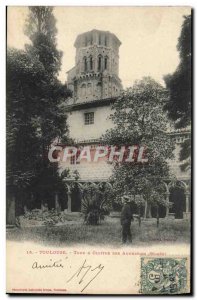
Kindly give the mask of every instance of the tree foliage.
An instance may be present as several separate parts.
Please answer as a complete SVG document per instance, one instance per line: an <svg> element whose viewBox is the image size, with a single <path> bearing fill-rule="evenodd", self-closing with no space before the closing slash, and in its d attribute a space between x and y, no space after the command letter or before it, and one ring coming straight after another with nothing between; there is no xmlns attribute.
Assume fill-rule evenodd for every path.
<svg viewBox="0 0 197 300"><path fill-rule="evenodd" d="M12 49L8 49L7 56L7 107L6 105L7 113L7 164L8 184L12 186L22 187L24 188L29 185L32 179L35 175L34 161L37 160L38 151L37 147L39 147L38 141L36 136L37 134L37 129L32 124L32 116L34 109L33 102L34 104L34 99L38 97L40 89L39 82L44 77L44 70L42 65L34 56L33 58L24 51Z"/></svg>
<svg viewBox="0 0 197 300"><path fill-rule="evenodd" d="M56 75L60 69L61 65L62 52L57 49L56 37L57 31L56 26L56 22L55 18L53 14L53 7L43 6L29 6L29 13L28 17L26 21L25 29L25 33L30 39L33 45L27 45L28 50L33 52L32 53L38 56L40 61L43 65L47 73L52 76Z"/></svg>
<svg viewBox="0 0 197 300"><path fill-rule="evenodd" d="M173 157L173 153L174 145L169 135L166 133L168 121L163 111L163 107L167 96L165 89L151 78L146 77L141 80L136 82L134 86L124 91L120 97L115 102L112 108L113 111L111 118L116 126L112 129L108 130L103 138L103 143L119 146L124 145L135 145L144 146L146 150L147 163L132 162L132 163L125 162L119 163L115 160L114 165L114 170L112 178L114 182L114 189L117 201L120 203L122 195L125 193L133 195L143 195L146 201L150 203L153 192L160 191L163 187L163 177L169 176L169 169L166 160Z"/></svg>
<svg viewBox="0 0 197 300"><path fill-rule="evenodd" d="M164 77L166 85L170 93L170 97L165 107L168 112L169 117L175 122L175 128L183 128L191 124L191 97L192 89L191 85L192 79L191 59L192 43L192 19L191 15L184 17L184 20L180 36L178 40L177 49L179 52L180 62L177 68L173 74L169 74ZM180 155L180 160L185 160L185 162L181 165L181 169L184 170L188 169L191 164L190 160L191 152L191 139L188 139L187 142L182 144L182 149ZM184 155L181 155L183 151Z"/></svg>
<svg viewBox="0 0 197 300"><path fill-rule="evenodd" d="M191 139L187 139L182 143L181 147L182 146L180 150L180 161L182 161L183 162L180 167L182 171L190 171L191 169Z"/></svg>
<svg viewBox="0 0 197 300"><path fill-rule="evenodd" d="M176 122L176 127L181 128L186 126L190 124L191 120L191 46L192 48L191 41L191 29L192 23L191 15L184 17L184 20L180 36L178 40L177 49L179 52L180 62L177 68L173 74L169 74L164 77L166 85L170 93L169 100L166 105L165 108L168 112L169 117Z"/></svg>

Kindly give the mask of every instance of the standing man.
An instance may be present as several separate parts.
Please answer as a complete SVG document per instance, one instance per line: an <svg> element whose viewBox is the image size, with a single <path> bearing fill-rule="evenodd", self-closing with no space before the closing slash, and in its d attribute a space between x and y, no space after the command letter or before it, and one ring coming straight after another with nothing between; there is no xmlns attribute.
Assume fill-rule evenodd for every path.
<svg viewBox="0 0 197 300"><path fill-rule="evenodd" d="M131 210L130 203L129 205L130 200L129 196L126 196L126 195L122 197L123 207L121 212L121 216L122 234L122 243L126 243L127 241L132 242L132 238L130 226L131 225L131 221L133 218Z"/></svg>

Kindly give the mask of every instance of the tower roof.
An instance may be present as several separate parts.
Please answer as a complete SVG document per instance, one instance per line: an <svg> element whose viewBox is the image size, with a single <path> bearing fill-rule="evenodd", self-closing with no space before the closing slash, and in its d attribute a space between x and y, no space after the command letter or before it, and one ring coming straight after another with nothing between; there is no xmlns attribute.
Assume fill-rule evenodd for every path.
<svg viewBox="0 0 197 300"><path fill-rule="evenodd" d="M83 39L83 36L93 33L99 33L106 34L112 36L115 41L116 41L119 46L121 45L121 41L117 38L117 36L109 31L106 31L94 29L90 31L88 31L78 35L74 43L74 46L77 48L79 46L81 39L82 37Z"/></svg>

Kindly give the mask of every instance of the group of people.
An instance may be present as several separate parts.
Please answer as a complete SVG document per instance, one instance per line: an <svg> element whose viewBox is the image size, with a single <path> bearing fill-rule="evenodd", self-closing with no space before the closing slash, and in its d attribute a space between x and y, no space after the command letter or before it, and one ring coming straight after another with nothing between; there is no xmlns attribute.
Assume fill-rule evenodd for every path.
<svg viewBox="0 0 197 300"><path fill-rule="evenodd" d="M122 198L123 206L121 212L121 216L122 234L122 242L124 245L127 241L131 243L132 243L132 239L131 228L131 222L133 219L133 215L131 209L130 201L130 197L125 195Z"/></svg>

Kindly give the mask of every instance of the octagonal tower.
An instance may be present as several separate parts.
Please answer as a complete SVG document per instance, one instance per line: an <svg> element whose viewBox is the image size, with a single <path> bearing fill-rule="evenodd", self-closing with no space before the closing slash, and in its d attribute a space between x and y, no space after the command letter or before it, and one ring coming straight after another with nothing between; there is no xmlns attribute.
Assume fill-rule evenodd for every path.
<svg viewBox="0 0 197 300"><path fill-rule="evenodd" d="M122 88L121 80L119 78L119 48L121 43L116 36L108 31L102 31L93 29L94 30L78 35L74 44L76 50L75 67L68 71L68 77L67 79L68 87L73 93L73 99L75 103L87 102L89 101L116 97L119 95Z"/></svg>

